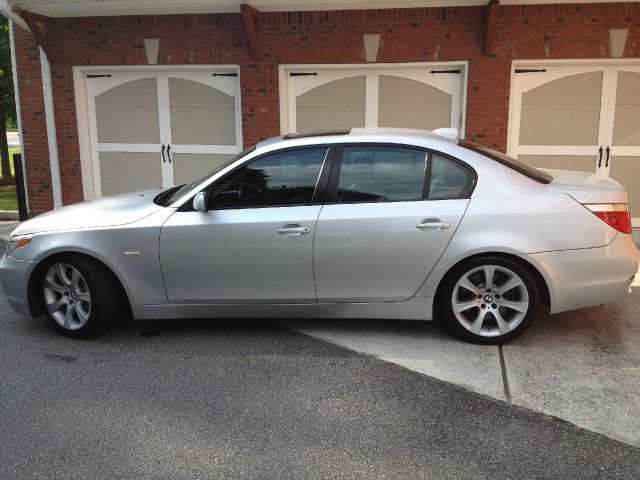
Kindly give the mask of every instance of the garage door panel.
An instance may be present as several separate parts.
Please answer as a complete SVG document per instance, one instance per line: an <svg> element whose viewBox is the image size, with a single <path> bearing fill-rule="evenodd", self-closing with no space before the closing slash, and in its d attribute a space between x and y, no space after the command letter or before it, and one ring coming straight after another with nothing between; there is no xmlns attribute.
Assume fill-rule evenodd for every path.
<svg viewBox="0 0 640 480"><path fill-rule="evenodd" d="M174 184L179 185L189 183L202 176L230 159L234 155L214 154L199 154L177 153L173 155L173 164Z"/></svg>
<svg viewBox="0 0 640 480"><path fill-rule="evenodd" d="M634 157L624 157L620 156L613 159L611 163L610 176L619 182L627 189L630 208L632 217L640 217L640 156Z"/></svg>
<svg viewBox="0 0 640 480"><path fill-rule="evenodd" d="M91 172L83 171L83 175L90 174L96 197L139 190L151 187L170 187L176 184L190 182L211 170L214 166L242 149L239 79L236 67L201 68L185 69L181 67L166 66L150 69L125 69L115 68L110 72L101 69L99 74L85 73L88 104L90 142L91 146Z"/></svg>
<svg viewBox="0 0 640 480"><path fill-rule="evenodd" d="M615 114L614 121L613 144L623 146L636 146L640 145L640 73L623 71L618 72L617 84Z"/></svg>
<svg viewBox="0 0 640 480"><path fill-rule="evenodd" d="M574 75L551 81L522 94L521 107L521 118L519 139L521 145L597 145L600 119L603 72L597 71Z"/></svg>
<svg viewBox="0 0 640 480"><path fill-rule="evenodd" d="M96 120L98 141L102 143L159 143L160 139L158 108L157 82L155 78L146 78L125 83L115 87L95 97Z"/></svg>
<svg viewBox="0 0 640 480"><path fill-rule="evenodd" d="M171 123L172 144L234 145L236 141L236 111L235 98L217 89L199 82L177 78L169 78L170 115Z"/></svg>
<svg viewBox="0 0 640 480"><path fill-rule="evenodd" d="M162 187L162 173L158 165L161 160L159 154L153 153L109 152L99 152L99 159L102 195L112 195L150 188Z"/></svg>
<svg viewBox="0 0 640 480"><path fill-rule="evenodd" d="M395 76L379 75L379 110L378 123L380 127L391 127L412 128L432 130L442 127L448 127L451 122L452 95L439 89L415 80Z"/></svg>
<svg viewBox="0 0 640 480"><path fill-rule="evenodd" d="M591 155L574 156L564 155L519 155L518 159L528 164L537 168L544 168L593 172L595 165L595 158Z"/></svg>
<svg viewBox="0 0 640 480"><path fill-rule="evenodd" d="M355 127L363 127L365 123L366 76L356 76L349 78L335 80L319 86L303 94L296 97L296 112L297 126L296 131L303 132L326 130Z"/></svg>

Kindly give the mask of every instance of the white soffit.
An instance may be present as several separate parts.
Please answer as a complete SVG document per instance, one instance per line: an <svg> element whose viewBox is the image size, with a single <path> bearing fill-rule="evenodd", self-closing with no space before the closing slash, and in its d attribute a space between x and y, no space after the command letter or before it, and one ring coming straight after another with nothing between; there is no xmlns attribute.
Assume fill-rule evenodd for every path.
<svg viewBox="0 0 640 480"><path fill-rule="evenodd" d="M325 1L313 0L7 0L10 5L44 15L54 17L100 16L127 15L166 14L219 13L240 12L240 4L246 3L263 12L274 11L305 11L367 9L408 8L471 5L486 5L488 0L332 0Z"/></svg>
<svg viewBox="0 0 640 480"><path fill-rule="evenodd" d="M127 15L215 13L239 12L241 3L246 3L261 11L300 11L411 8L454 6L485 6L489 0L326 0L322 1L318 0L7 0L9 5L19 7L39 14L54 17L104 16ZM507 5L577 3L592 3L633 2L633 0L500 0L500 4Z"/></svg>

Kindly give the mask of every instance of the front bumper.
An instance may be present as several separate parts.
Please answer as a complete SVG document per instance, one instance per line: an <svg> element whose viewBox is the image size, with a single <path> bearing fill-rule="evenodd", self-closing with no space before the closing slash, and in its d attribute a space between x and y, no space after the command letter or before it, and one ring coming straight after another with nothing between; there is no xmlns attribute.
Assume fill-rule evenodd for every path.
<svg viewBox="0 0 640 480"><path fill-rule="evenodd" d="M0 261L0 284L5 293L9 305L17 312L21 314L29 314L28 293L28 278L34 266L35 262L24 260L17 260L5 255Z"/></svg>
<svg viewBox="0 0 640 480"><path fill-rule="evenodd" d="M633 242L631 235L618 234L609 245L603 247L574 250L543 252L522 256L544 272L549 289L550 299L550 313L555 313L609 303L619 300L627 293L639 266L640 260L640 253Z"/></svg>

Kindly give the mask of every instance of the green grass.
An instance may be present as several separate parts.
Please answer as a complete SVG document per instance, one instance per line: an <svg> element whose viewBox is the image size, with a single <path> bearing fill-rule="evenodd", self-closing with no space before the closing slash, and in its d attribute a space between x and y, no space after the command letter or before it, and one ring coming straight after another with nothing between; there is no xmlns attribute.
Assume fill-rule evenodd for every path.
<svg viewBox="0 0 640 480"><path fill-rule="evenodd" d="M0 186L0 210L17 210L18 208L17 202L16 189L15 185L7 185L3 186ZM11 170L11 176L14 176L13 154L20 153L20 147L10 147L9 151Z"/></svg>
<svg viewBox="0 0 640 480"><path fill-rule="evenodd" d="M7 150L9 150L10 163L11 169L11 176L14 176L14 170L13 155L16 154L20 153L20 147L11 147ZM1 166L0 168L0 176L4 176L4 172L1 172Z"/></svg>
<svg viewBox="0 0 640 480"><path fill-rule="evenodd" d="M0 186L0 210L16 210L18 209L16 193L16 189L15 185L9 185L5 186Z"/></svg>

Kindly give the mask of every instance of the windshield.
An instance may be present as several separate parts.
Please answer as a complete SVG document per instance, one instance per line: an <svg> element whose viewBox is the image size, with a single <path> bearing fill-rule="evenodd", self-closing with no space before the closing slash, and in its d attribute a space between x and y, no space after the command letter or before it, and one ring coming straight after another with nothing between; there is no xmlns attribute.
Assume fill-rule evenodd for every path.
<svg viewBox="0 0 640 480"><path fill-rule="evenodd" d="M202 177L187 185L173 187L163 192L154 199L154 202L162 206L169 206L181 197L186 193L215 175L228 166L252 152L256 149L255 145L244 150L212 170Z"/></svg>
<svg viewBox="0 0 640 480"><path fill-rule="evenodd" d="M490 158L534 180L544 184L548 184L553 180L553 176L546 171L535 168L520 161L497 151L486 148L468 140L460 139L458 144L462 147L474 151Z"/></svg>

